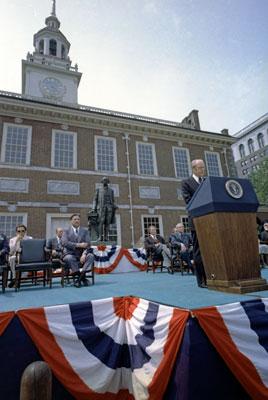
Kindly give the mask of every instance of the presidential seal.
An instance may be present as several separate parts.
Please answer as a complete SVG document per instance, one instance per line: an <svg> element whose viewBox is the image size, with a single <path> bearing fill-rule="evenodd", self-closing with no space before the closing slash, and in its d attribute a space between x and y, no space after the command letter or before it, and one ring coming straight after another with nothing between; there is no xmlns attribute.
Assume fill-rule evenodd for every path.
<svg viewBox="0 0 268 400"><path fill-rule="evenodd" d="M238 181L231 179L232 180L227 180L225 184L225 188L227 192L231 197L236 199L240 199L243 195L244 194L243 189L241 185Z"/></svg>

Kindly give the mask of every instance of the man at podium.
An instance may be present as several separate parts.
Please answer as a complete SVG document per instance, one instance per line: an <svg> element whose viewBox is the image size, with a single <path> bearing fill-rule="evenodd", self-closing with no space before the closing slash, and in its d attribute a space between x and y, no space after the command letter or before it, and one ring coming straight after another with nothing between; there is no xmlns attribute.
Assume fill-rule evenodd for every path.
<svg viewBox="0 0 268 400"><path fill-rule="evenodd" d="M195 192L202 183L204 179L205 170L205 166L204 161L200 159L192 160L192 176L187 179L182 181L181 190L182 188L182 195L186 204L188 204L192 198ZM191 229L191 233L193 242L193 257L195 265L196 274L197 282L198 286L202 288L206 288L207 286L205 269L203 264L196 232L192 218L189 215L189 228Z"/></svg>

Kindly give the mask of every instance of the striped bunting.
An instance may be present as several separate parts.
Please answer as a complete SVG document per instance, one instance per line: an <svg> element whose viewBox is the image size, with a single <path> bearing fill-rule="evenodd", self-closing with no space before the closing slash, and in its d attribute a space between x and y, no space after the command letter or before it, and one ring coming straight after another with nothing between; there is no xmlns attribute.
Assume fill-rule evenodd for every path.
<svg viewBox="0 0 268 400"><path fill-rule="evenodd" d="M258 299L254 300L214 307L210 307L194 311L194 313L209 339L215 347L237 379L253 399L260 400L268 399L268 299Z"/></svg>
<svg viewBox="0 0 268 400"><path fill-rule="evenodd" d="M107 298L88 302L19 311L18 315L26 330L34 342L43 358L50 366L57 377L76 399L136 399L140 400L147 399L160 400L166 389L180 344L189 312L162 305L134 297Z"/></svg>
<svg viewBox="0 0 268 400"><path fill-rule="evenodd" d="M100 274L104 274L112 272L117 266L121 259L124 253L122 248L120 246L114 245L110 245L106 246L92 247L91 249L94 255L95 260L94 262L94 266L95 272L99 273Z"/></svg>
<svg viewBox="0 0 268 400"><path fill-rule="evenodd" d="M124 249L124 254L126 257L130 262L141 270L145 270L146 268L146 261L147 263L146 254L146 250L143 248L137 249L139 248L132 248L130 249Z"/></svg>
<svg viewBox="0 0 268 400"><path fill-rule="evenodd" d="M0 336L2 335L9 324L15 315L15 312L3 312L1 313L0 314Z"/></svg>

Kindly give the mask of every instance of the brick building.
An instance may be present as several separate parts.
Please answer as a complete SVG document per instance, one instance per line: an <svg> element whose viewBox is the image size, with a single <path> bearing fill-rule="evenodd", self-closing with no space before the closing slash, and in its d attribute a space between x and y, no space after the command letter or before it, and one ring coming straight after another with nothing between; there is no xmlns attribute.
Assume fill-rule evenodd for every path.
<svg viewBox="0 0 268 400"><path fill-rule="evenodd" d="M1 229L9 236L13 234L16 224L20 222L27 224L29 233L35 237L51 236L56 226L67 226L70 214L80 211L83 225L87 224L87 216L95 191L103 176L109 176L118 207L115 225L111 227L110 239L124 246L130 246L137 242L151 223L156 224L161 234L167 237L176 223L181 220L187 225L187 215L180 191L180 181L191 174L191 159L200 158L205 159L208 175L221 176L234 176L235 172L231 148L234 139L224 129L220 134L201 130L197 111L193 110L181 123L78 105L77 92L81 77L78 66L73 67L68 55L70 44L59 29L60 23L56 15L54 0L51 14L46 20L46 26L34 35L34 52L22 61L22 94L0 91L0 133L1 137L0 210Z"/></svg>

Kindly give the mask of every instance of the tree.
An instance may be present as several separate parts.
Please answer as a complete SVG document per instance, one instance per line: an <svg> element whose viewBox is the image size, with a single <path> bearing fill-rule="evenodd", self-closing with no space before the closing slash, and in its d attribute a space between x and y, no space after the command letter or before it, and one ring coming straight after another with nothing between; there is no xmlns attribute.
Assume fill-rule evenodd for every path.
<svg viewBox="0 0 268 400"><path fill-rule="evenodd" d="M252 183L257 195L259 202L262 204L268 203L268 160L266 160L261 164L259 165L259 169L253 172L249 175L249 178Z"/></svg>

